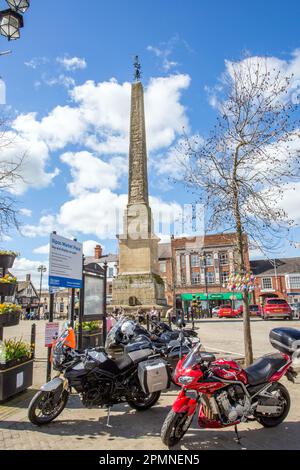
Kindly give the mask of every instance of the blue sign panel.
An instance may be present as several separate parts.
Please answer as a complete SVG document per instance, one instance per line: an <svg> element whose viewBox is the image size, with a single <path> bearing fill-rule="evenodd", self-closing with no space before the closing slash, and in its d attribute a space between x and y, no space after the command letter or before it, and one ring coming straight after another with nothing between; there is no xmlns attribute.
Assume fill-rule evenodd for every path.
<svg viewBox="0 0 300 470"><path fill-rule="evenodd" d="M82 271L83 249L82 244L59 236L55 234L52 234L50 240L49 274L49 288L73 288L78 289L82 288L83 281L82 280L83 276Z"/></svg>

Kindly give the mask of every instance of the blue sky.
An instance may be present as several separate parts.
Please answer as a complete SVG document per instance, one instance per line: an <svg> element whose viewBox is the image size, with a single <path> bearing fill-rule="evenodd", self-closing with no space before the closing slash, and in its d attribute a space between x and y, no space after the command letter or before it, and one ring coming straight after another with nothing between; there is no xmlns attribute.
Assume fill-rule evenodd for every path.
<svg viewBox="0 0 300 470"><path fill-rule="evenodd" d="M38 263L47 261L46 247L50 231L55 229L86 243L88 253L95 242L102 242L107 251L116 251L116 244L103 236L103 225L108 212L122 206L126 200L127 184L126 164L129 99L133 56L139 53L142 63L147 107L150 189L153 201L167 211L170 207L190 202L190 198L180 186L174 187L167 180L174 170L172 162L174 147L180 138L183 126L191 133L206 134L214 122L216 114L209 102L208 88L214 87L225 68L225 60L239 60L245 51L254 56L270 56L281 60L284 66L297 68L300 80L299 26L300 6L298 0L290 0L283 5L280 0L264 1L217 0L209 2L195 0L120 0L83 2L67 0L32 0L30 9L25 15L25 27L20 41L8 44L2 37L1 50L12 49L13 55L0 58L0 73L7 85L7 103L10 107L14 122L13 130L19 134L20 141L14 150L16 155L26 149L25 183L18 188L17 198L22 209L23 235L11 232L11 239L1 243L2 247L21 251L21 257L16 267L20 278L31 270L35 271ZM288 246L282 256L299 255L298 251ZM293 215L300 220L300 209L293 207ZM295 230L293 237L300 242L300 230Z"/></svg>

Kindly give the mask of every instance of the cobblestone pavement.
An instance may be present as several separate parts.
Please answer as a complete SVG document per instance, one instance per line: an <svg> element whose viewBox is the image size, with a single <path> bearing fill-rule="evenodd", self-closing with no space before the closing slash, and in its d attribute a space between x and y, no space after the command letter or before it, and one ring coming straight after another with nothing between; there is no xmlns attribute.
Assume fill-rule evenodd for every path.
<svg viewBox="0 0 300 470"><path fill-rule="evenodd" d="M44 352L41 344L37 346L38 361L35 371L35 386L25 394L10 401L0 407L0 449L37 450L67 450L71 449L98 450L123 450L127 449L148 450L164 449L159 436L162 423L178 392L174 389L163 395L157 406L145 413L137 413L125 405L115 406L111 416L111 429L106 426L106 410L88 410L82 407L79 399L75 394L71 397L67 408L59 418L49 426L38 428L31 425L27 418L27 407L39 384L43 382L45 373ZM256 423L243 424L239 428L242 438L242 447L249 449L300 449L300 379L296 385L288 383L284 378L283 383L289 388L292 399L291 411L285 423L275 429L265 429ZM220 322L204 321L200 326L200 335L206 348L217 351L226 350L238 356L243 354L241 328L241 323L236 321ZM234 439L235 435L232 428L214 431L198 430L196 420L178 448L183 450L222 449L240 449ZM268 342L268 333L271 328L283 324L279 322L259 322L253 322L254 349L256 353L262 354L273 351ZM300 322L295 322L292 326L300 328ZM23 329L26 336L27 324ZM44 327L40 323L38 331Z"/></svg>

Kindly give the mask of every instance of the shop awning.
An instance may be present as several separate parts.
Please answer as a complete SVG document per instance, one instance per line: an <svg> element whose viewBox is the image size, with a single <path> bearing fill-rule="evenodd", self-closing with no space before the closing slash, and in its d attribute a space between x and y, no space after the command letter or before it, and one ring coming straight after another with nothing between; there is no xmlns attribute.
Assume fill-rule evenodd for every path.
<svg viewBox="0 0 300 470"><path fill-rule="evenodd" d="M244 299L241 292L239 292L231 293L233 292L230 292L226 293L208 294L208 300L213 301L221 301L236 300L240 300ZM194 296L195 296L197 300L206 301L207 297L205 293L203 294L182 294L181 297L183 301L192 301Z"/></svg>

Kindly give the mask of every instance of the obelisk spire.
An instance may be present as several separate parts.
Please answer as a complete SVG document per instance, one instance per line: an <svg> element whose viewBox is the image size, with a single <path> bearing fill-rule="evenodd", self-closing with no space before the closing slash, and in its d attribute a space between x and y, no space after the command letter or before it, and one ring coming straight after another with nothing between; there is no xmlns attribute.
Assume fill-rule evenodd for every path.
<svg viewBox="0 0 300 470"><path fill-rule="evenodd" d="M144 92L142 84L140 81L141 75L141 67L137 56L134 63L135 68L135 76L136 82L132 84L131 111L130 138L129 163L129 205L138 204L149 204L148 187L147 153L145 121L144 102Z"/></svg>

